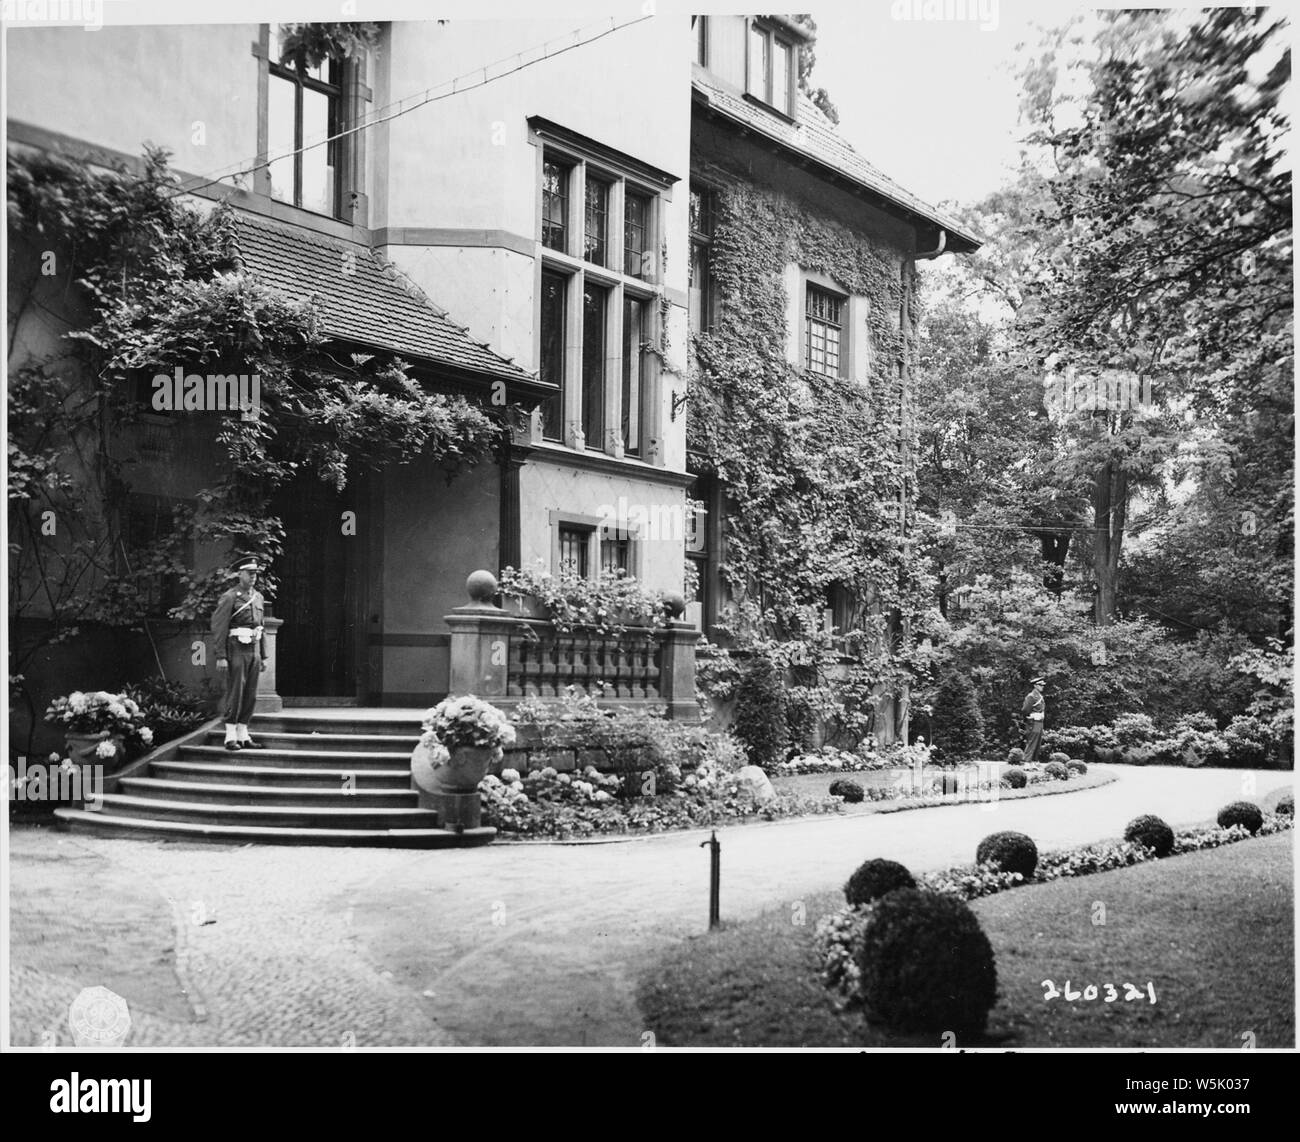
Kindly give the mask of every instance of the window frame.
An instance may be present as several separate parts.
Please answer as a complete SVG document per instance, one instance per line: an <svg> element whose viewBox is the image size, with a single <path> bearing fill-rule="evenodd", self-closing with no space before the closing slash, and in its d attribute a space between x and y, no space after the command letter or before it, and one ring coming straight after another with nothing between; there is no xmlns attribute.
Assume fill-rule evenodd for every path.
<svg viewBox="0 0 1300 1142"><path fill-rule="evenodd" d="M803 369L828 377L847 377L850 351L848 340L851 335L849 295L830 288L817 281L805 277L803 282L804 292L803 323ZM834 371L815 367L812 360L814 325L836 329L836 362ZM836 304L838 320L833 322L814 314L811 309L814 293Z"/></svg>
<svg viewBox="0 0 1300 1142"><path fill-rule="evenodd" d="M602 548L606 542L626 542L628 555L627 575L633 579L641 576L642 538L640 526L610 529L607 517L585 515L561 510L550 510L549 521L552 540L551 547L551 565L553 574L558 575L562 572L561 553L563 549L562 532L580 532L585 538L584 556L587 566L585 577L588 581L597 581L602 573Z"/></svg>
<svg viewBox="0 0 1300 1142"><path fill-rule="evenodd" d="M654 348L662 339L662 316L652 303L663 294L662 260L658 256L673 178L628 157L621 163L611 154L597 154L558 137L559 129L539 130L530 119L534 141L539 148L538 169L542 183L548 164L562 164L569 169L567 240L562 250L543 244L544 193L537 194L538 331L537 340L539 368L541 357L542 274L555 273L566 277L566 347L558 402L563 411L559 433L543 433L539 424L533 438L579 450L648 463L662 463L662 450L654 447L660 431L657 397L662 383ZM582 302L590 285L606 290L602 376L603 410L600 439L590 439L585 429L593 427L585 399L584 318ZM629 298L641 303L643 327L639 353L639 440L631 441L624 430L624 313ZM597 181L605 187L605 239L603 260L587 260L587 185ZM641 275L626 274L626 203L631 195L646 202L643 234Z"/></svg>
<svg viewBox="0 0 1300 1142"><path fill-rule="evenodd" d="M772 24L760 18L746 17L745 38L745 96L791 121L795 119L796 103L795 92L800 44L791 36ZM755 35L763 36L764 45L764 73L761 86L762 94L756 93L753 72L753 39ZM775 73L776 43L782 44L788 51L786 71L780 102L775 99L778 89Z"/></svg>
<svg viewBox="0 0 1300 1142"><path fill-rule="evenodd" d="M698 194L708 218L707 230L697 229L688 207L688 239L689 251L688 274L688 326L692 334L703 334L711 331L717 320L717 300L712 271L712 248L719 195L718 188L692 179L689 192L692 199ZM694 290L690 277L694 270L697 249L701 254L701 265L703 269L703 284L699 289L700 320L696 321Z"/></svg>
<svg viewBox="0 0 1300 1142"><path fill-rule="evenodd" d="M325 95L329 101L326 133L333 138L358 120L371 96L364 83L365 57L325 61L328 78L323 80L278 60L278 24L262 23L251 50L260 65L257 102L258 164L253 175L253 192L285 208L332 221L363 226L367 224L367 206L362 169L364 158L364 132L343 136L325 144L327 161L333 151L332 210L327 213L302 203L303 91L307 90ZM293 155L285 156L293 166L293 192L291 200L275 196L272 184L270 139L272 82L289 82L294 88Z"/></svg>

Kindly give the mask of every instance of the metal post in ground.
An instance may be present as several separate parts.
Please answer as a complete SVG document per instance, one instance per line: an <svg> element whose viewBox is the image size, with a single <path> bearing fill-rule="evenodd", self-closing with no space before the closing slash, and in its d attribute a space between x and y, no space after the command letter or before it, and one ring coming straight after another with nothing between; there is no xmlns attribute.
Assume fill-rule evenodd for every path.
<svg viewBox="0 0 1300 1142"><path fill-rule="evenodd" d="M700 847L708 846L710 850L710 886L709 909L709 929L720 927L720 846L714 829L708 842L701 842Z"/></svg>

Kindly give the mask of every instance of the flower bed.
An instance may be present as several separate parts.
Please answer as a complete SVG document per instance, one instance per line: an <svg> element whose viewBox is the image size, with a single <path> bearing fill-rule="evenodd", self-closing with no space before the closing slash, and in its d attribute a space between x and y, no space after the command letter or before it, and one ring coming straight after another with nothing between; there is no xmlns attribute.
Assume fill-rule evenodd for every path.
<svg viewBox="0 0 1300 1142"><path fill-rule="evenodd" d="M1143 845L1121 842L1104 842L1075 849L1042 854L1031 877L1026 880L1020 873L996 871L991 865L966 865L920 876L918 887L969 901L1024 884L1044 883L1061 878L1088 875L1159 859ZM870 903L857 906L846 906L822 918L814 932L814 946L822 964L821 977L824 984L848 1003L856 1003L859 977L855 948L874 905ZM1176 832L1172 855L1216 847L1293 828L1293 817L1268 813L1260 829L1254 835L1244 826L1195 828Z"/></svg>
<svg viewBox="0 0 1300 1142"><path fill-rule="evenodd" d="M621 776L601 773L590 765L579 774L560 773L551 766L525 775L507 768L499 778L489 775L480 784L484 823L496 827L502 834L563 839L605 834L640 833L709 826L752 818L770 820L791 816L838 811L838 798L813 798L781 793L766 803L750 795L733 775L705 765L681 776L680 786L653 796L628 795L629 783Z"/></svg>

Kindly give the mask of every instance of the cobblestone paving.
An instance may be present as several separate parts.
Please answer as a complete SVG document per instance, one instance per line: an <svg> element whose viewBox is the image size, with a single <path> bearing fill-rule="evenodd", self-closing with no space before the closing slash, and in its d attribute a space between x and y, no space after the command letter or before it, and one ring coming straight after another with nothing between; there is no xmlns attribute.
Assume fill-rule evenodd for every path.
<svg viewBox="0 0 1300 1142"><path fill-rule="evenodd" d="M398 851L198 846L78 837L20 828L11 832L11 1041L16 1045L69 1046L68 1006L83 987L104 985L126 998L133 1022L125 1046L257 1046L338 1047L449 1045L452 1041L379 967L367 961L350 925L349 897L411 856ZM106 929L105 913L111 911L119 928L126 912L153 936L154 949L124 944ZM132 976L124 977L118 961L135 955L153 959ZM122 888L128 878L138 896L150 891L158 903L151 914ZM54 942L49 934L51 900L63 908ZM58 865L41 859L58 847ZM77 885L66 884L68 871L75 871Z"/></svg>

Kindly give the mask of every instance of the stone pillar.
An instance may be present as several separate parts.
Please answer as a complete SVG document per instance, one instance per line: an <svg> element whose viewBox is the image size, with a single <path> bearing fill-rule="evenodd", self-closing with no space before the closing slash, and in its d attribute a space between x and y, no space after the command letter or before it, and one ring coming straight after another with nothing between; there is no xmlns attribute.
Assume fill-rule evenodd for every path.
<svg viewBox="0 0 1300 1142"><path fill-rule="evenodd" d="M668 718L684 722L700 722L700 713L696 692L696 666L695 649L701 632L681 619L686 604L680 595L671 595L664 601L673 617L666 629L659 637L662 641L661 665L659 683L661 697L667 707Z"/></svg>
<svg viewBox="0 0 1300 1142"><path fill-rule="evenodd" d="M450 661L449 694L455 696L471 694L488 701L505 699L507 688L510 634L516 621L492 602L497 592L497 580L489 571L479 570L469 576L466 583L471 602L444 617L450 629Z"/></svg>
<svg viewBox="0 0 1300 1142"><path fill-rule="evenodd" d="M263 646L266 656L266 665L259 675L255 713L275 713L283 710L283 702L276 689L277 645L278 631L284 620L268 616L263 618Z"/></svg>

